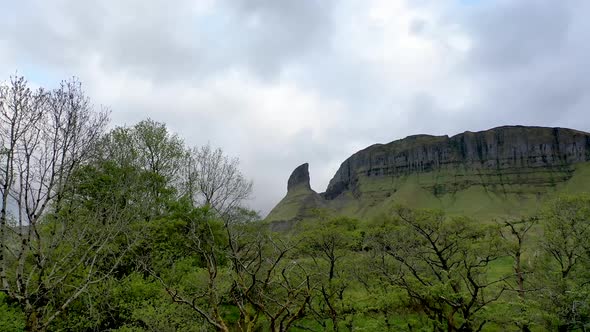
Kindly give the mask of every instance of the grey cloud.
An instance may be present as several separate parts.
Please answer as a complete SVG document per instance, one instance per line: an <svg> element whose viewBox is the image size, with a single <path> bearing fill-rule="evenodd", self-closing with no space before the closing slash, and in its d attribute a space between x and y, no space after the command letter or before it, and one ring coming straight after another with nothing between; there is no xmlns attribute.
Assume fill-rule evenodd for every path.
<svg viewBox="0 0 590 332"><path fill-rule="evenodd" d="M472 48L460 56L448 74L440 74L433 87L407 88L410 77L383 77L388 71L387 63L374 62L355 53L355 45L341 33L352 29L341 24L361 24L355 12L346 12L346 1L218 0L213 12L194 13L194 1L99 1L90 6L86 2L69 0L26 0L8 2L0 12L0 72L9 74L28 66L54 73L59 79L75 74L88 81L95 79L86 69L95 60L103 79L123 73L132 78L130 82L146 82L156 87L169 87L169 96L136 96L132 85L109 95L114 121L130 124L149 116L166 123L193 145L211 143L240 158L245 173L255 181L255 198L250 205L266 213L285 194L287 178L294 167L309 161L313 188L323 192L330 177L342 161L358 149L379 142L384 143L418 133L451 135L467 130L481 130L504 124L564 126L590 131L590 45L587 41L590 23L587 19L590 3L583 0L560 1L546 0L478 0L466 5L461 1L443 3L438 0L408 0L407 4L421 10L431 10L433 15L411 18L403 33L432 42L446 42L445 34L458 30L470 40ZM337 101L345 106L340 111L341 122L325 124L320 138L305 128L289 137L276 137L240 122L249 116L238 101L224 100L193 105L191 99L183 105L175 94L176 85L186 91L204 89L204 82L236 70L264 86L289 84L324 101ZM475 94L450 106L444 103L446 86L454 84L456 77L472 86ZM389 36L366 35L366 41L387 43ZM108 89L109 85L87 82L94 89ZM163 103L155 98L170 98L171 103ZM366 2L358 2L349 8L362 7ZM284 100L286 110L292 101ZM232 99L221 93L220 98Z"/></svg>
<svg viewBox="0 0 590 332"><path fill-rule="evenodd" d="M251 39L248 42L252 51L248 60L250 65L258 69L260 73L264 73L278 71L282 61L293 61L309 52L313 52L317 48L324 49L329 43L332 30L332 11L333 1L312 0L308 1L240 0L238 1L228 1L234 8L239 15L239 27L235 30L242 36L236 36L236 40L247 36ZM260 22L251 26L244 23L249 20Z"/></svg>
<svg viewBox="0 0 590 332"><path fill-rule="evenodd" d="M586 1L544 1L507 1L489 2L468 12L460 24L473 42L473 48L461 70L471 77L484 98L471 106L475 116L481 121L489 123L497 122L501 123L532 124L554 126L565 126L572 123L569 119L574 114L579 118L574 127L584 130L590 130L590 120L581 109L590 110L590 105L587 98L590 84L590 49L585 42L581 42L590 30L586 15L590 7Z"/></svg>
<svg viewBox="0 0 590 332"><path fill-rule="evenodd" d="M420 34L425 30L426 26L427 23L424 20L420 19L413 19L410 24L409 29L409 31L410 33L419 35Z"/></svg>
<svg viewBox="0 0 590 332"><path fill-rule="evenodd" d="M474 42L471 56L476 64L496 70L511 69L515 67L529 64L547 57L560 56L560 50L566 42L568 31L573 19L573 12L577 10L575 1L528 0L526 1L482 1L480 5L470 7L467 11L468 15L465 19Z"/></svg>
<svg viewBox="0 0 590 332"><path fill-rule="evenodd" d="M62 0L52 4L42 1L29 0L13 6L13 11L0 13L0 21L7 22L13 17L20 17L15 22L0 30L0 38L10 42L8 46L18 56L25 55L29 61L68 68L74 66L84 66L79 60L98 55L100 63L110 70L131 72L153 80L192 80L233 67L241 67L266 77L274 77L279 73L283 63L291 61L316 47L324 45L329 38L331 29L330 2L312 1L225 1L210 14L195 17L192 1L176 1L172 4L167 1L104 1L95 3L91 8L87 3L69 0Z"/></svg>

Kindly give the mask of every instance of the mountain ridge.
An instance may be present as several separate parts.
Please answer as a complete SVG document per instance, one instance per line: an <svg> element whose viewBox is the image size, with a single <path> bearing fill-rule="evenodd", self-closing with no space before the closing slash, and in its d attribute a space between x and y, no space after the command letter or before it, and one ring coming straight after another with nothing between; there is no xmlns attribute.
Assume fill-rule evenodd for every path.
<svg viewBox="0 0 590 332"><path fill-rule="evenodd" d="M266 216L269 221L301 220L313 210L319 208L357 217L365 217L394 203L408 203L422 207L433 207L460 213L464 210L474 213L472 206L465 209L459 208L464 204L466 192L477 191L482 198L477 204L486 206L485 195L499 201L514 200L521 202L523 207L528 207L548 194L560 191L575 175L579 164L587 164L590 159L590 133L567 128L530 126L501 126L486 130L473 132L467 131L452 136L444 135L439 136L423 134L413 135L384 144L374 144L358 151L344 161L331 179L325 192L317 194L306 184L307 189L296 194L288 191L286 197ZM308 164L303 164L306 173L304 177L309 183ZM503 211L507 213L490 213L499 215L515 213L510 211ZM286 205L290 205L290 213L285 213ZM590 186L589 182L584 180L582 185ZM487 210L495 211L495 207Z"/></svg>

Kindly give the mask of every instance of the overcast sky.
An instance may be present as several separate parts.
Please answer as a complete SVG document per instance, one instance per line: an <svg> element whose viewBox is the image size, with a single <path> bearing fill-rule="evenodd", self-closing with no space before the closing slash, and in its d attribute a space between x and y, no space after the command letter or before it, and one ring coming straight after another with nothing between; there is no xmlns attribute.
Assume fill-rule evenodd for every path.
<svg viewBox="0 0 590 332"><path fill-rule="evenodd" d="M301 163L309 162L313 189L322 192L342 161L356 151L374 143L384 143L413 134L453 134L509 124L560 126L590 131L590 19L590 1L582 0L274 0L79 1L75 0L0 0L0 80L6 80L17 71L33 84L52 88L62 79L77 75L95 104L109 106L113 125L131 125L147 117L164 122L190 145L212 144L239 158L243 172L254 181L254 196L249 205L265 214L285 195L289 173Z"/></svg>

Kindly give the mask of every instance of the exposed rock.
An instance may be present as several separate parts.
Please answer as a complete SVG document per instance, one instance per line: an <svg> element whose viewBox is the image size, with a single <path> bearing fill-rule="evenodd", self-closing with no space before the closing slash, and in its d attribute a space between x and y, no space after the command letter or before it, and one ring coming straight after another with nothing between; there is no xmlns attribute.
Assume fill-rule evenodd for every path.
<svg viewBox="0 0 590 332"><path fill-rule="evenodd" d="M309 166L308 162L296 167L289 178L288 183L287 190L290 191L296 187L302 186L307 189L311 190L310 183L309 170Z"/></svg>
<svg viewBox="0 0 590 332"><path fill-rule="evenodd" d="M321 196L311 189L310 184L309 167L308 163L304 163L296 168L292 173L288 181L288 190L286 195L270 212L266 219L270 221L274 221L273 230L284 230L292 225L292 223L313 214L316 209L323 207L323 200Z"/></svg>
<svg viewBox="0 0 590 332"><path fill-rule="evenodd" d="M544 168L557 169L590 160L590 134L570 129L514 126L506 126L480 132L466 132L452 137L442 136L416 135L386 144L376 144L356 153L344 161L330 182L326 191L322 196L329 200L335 198L347 190L358 196L357 185L360 177L391 177L442 170L460 170L466 172L477 172L496 171L500 173L508 173L513 170Z"/></svg>
<svg viewBox="0 0 590 332"><path fill-rule="evenodd" d="M379 217L383 213L387 214L394 204L403 204L411 207L443 209L448 212L489 220L507 217L520 217L538 212L545 199L557 194L590 191L590 134L572 129L516 126L506 126L479 132L465 132L452 137L446 136L415 135L386 144L374 144L354 154L343 162L330 182L325 193L318 194L309 187L308 163L297 167L289 179L287 196L268 214L267 221L284 221L283 226L292 224L308 217L319 208L332 213L361 218Z"/></svg>

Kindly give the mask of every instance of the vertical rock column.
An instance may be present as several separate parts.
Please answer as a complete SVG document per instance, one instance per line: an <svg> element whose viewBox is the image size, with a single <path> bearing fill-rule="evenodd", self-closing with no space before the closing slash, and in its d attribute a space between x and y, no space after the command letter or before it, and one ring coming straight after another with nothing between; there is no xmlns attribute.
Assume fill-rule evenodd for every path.
<svg viewBox="0 0 590 332"><path fill-rule="evenodd" d="M288 180L288 186L287 188L288 192L294 189L302 186L306 189L311 190L310 182L309 169L309 163L304 163L296 168L292 173Z"/></svg>

